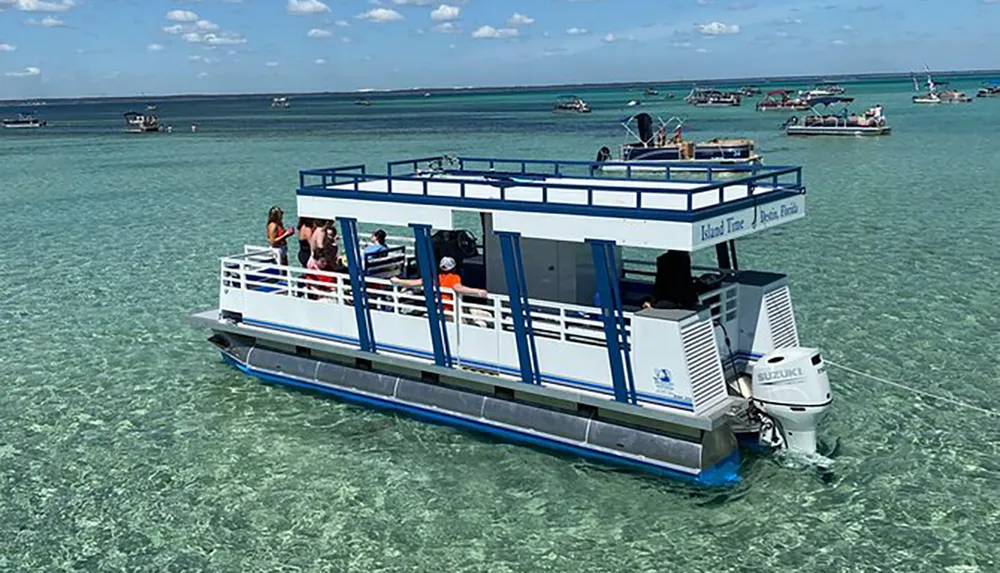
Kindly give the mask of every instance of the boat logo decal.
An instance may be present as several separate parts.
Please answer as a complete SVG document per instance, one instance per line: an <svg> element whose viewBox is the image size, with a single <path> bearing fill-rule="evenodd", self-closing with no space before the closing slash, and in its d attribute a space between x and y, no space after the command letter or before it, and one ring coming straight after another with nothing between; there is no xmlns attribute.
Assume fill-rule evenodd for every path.
<svg viewBox="0 0 1000 573"><path fill-rule="evenodd" d="M655 368L653 375L654 385L657 391L664 393L672 394L674 390L673 382L670 371L665 368Z"/></svg>

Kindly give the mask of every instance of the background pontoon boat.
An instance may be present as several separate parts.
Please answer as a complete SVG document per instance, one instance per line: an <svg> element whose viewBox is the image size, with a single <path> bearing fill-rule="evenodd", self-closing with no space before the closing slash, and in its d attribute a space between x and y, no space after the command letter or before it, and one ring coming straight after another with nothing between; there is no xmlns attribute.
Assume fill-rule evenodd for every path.
<svg viewBox="0 0 1000 573"><path fill-rule="evenodd" d="M4 119L2 122L3 127L7 129L31 129L43 127L47 125L46 121L38 119L34 112L21 112L16 119Z"/></svg>
<svg viewBox="0 0 1000 573"><path fill-rule="evenodd" d="M573 95L568 95L564 96L560 96L554 106L554 112L575 113L590 113L591 109L587 103L580 97Z"/></svg>
<svg viewBox="0 0 1000 573"><path fill-rule="evenodd" d="M289 108L289 102L287 97L273 97L271 103L271 107L280 109Z"/></svg>
<svg viewBox="0 0 1000 573"><path fill-rule="evenodd" d="M219 304L190 318L213 333L209 339L230 365L267 382L324 393L361 405L381 408L574 455L713 485L730 485L740 478L739 435L765 446L811 456L817 453L817 429L832 401L827 366L818 349L801 347L786 275L739 268L735 241L806 216L805 191L799 167L764 167L745 178L723 181L593 177L594 163L439 157L391 162L382 176L361 165L301 171L296 208L299 216L338 221L347 258L346 273L282 266L273 249L253 247L222 259L217 271ZM410 229L412 238L378 259L361 258L357 223ZM486 293L462 294L441 285L437 267L448 256L466 286ZM703 249L715 254L710 270L692 266L692 253ZM663 254L634 261L623 256L625 249ZM482 240L482 248L464 232L471 223Z"/></svg>
<svg viewBox="0 0 1000 573"><path fill-rule="evenodd" d="M833 96L838 96L846 93L846 89L833 82L825 81L824 82L820 82L811 88L802 92L800 94L809 99Z"/></svg>
<svg viewBox="0 0 1000 573"><path fill-rule="evenodd" d="M713 172L725 172L731 167L738 167L737 171L746 171L745 166L761 164L761 157L756 154L754 141L747 139L715 139L697 143L683 140L683 121L675 116L666 122L659 118L654 119L649 113L640 113L623 119L622 124L626 132L626 142L621 146L618 159L608 164L612 159L610 150L605 146L598 152L597 161L602 163L602 172L629 171L640 172L647 171L664 172L669 166L672 171L701 171L711 168Z"/></svg>
<svg viewBox="0 0 1000 573"><path fill-rule="evenodd" d="M955 103L969 103L973 99L963 92L956 90L937 90L939 86L947 85L947 82L935 82L928 71L926 84L928 92L912 96L913 103L922 104ZM920 90L915 77L913 78L915 92Z"/></svg>
<svg viewBox="0 0 1000 573"><path fill-rule="evenodd" d="M147 105L147 112L143 114L133 111L126 112L124 115L126 122L125 132L130 133L143 133L156 132L160 131L160 125L157 116L155 115L156 107L153 105Z"/></svg>
<svg viewBox="0 0 1000 573"><path fill-rule="evenodd" d="M736 107L741 105L741 95L734 93L725 93L718 90L707 90L694 87L687 97L685 97L685 102L696 107Z"/></svg>
<svg viewBox="0 0 1000 573"><path fill-rule="evenodd" d="M761 89L756 86L744 86L739 88L736 93L743 97L753 97L761 94Z"/></svg>
<svg viewBox="0 0 1000 573"><path fill-rule="evenodd" d="M891 128L886 123L881 106L877 105L871 108L861 116L851 113L847 107L855 99L851 97L831 96L810 100L812 114L804 116L801 121L797 115L792 117L783 125L788 135L825 135L858 136L887 135L891 134ZM843 105L839 113L829 113L829 105Z"/></svg>
<svg viewBox="0 0 1000 573"><path fill-rule="evenodd" d="M764 99L756 104L757 111L804 111L809 109L809 104L806 99L799 97L792 97L793 91L779 89L767 92Z"/></svg>
<svg viewBox="0 0 1000 573"><path fill-rule="evenodd" d="M993 81L984 82L984 85L977 90L977 97L1000 97L1000 80L991 80Z"/></svg>

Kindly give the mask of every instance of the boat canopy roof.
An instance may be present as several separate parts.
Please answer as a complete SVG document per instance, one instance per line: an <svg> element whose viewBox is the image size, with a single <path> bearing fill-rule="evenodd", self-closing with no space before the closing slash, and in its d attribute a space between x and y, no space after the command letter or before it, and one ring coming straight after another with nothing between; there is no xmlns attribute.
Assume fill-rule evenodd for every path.
<svg viewBox="0 0 1000 573"><path fill-rule="evenodd" d="M770 96L777 95L786 95L792 92L789 91L791 90L781 89L776 89L767 92L766 95Z"/></svg>
<svg viewBox="0 0 1000 573"><path fill-rule="evenodd" d="M993 80L988 80L984 81L984 84L992 86L1000 86L1000 79L991 79Z"/></svg>
<svg viewBox="0 0 1000 573"><path fill-rule="evenodd" d="M811 105L822 105L826 106L839 103L849 103L854 101L854 97L840 96L824 96L822 97L810 98L807 102Z"/></svg>
<svg viewBox="0 0 1000 573"><path fill-rule="evenodd" d="M800 167L740 166L736 177L716 178L710 165L699 164L705 171L696 175L684 172L685 165L666 166L663 178L633 177L628 163L463 157L428 157L387 163L386 174L376 175L362 165L300 171L296 210L301 216L328 219L347 217L366 223L401 226L421 224L444 230L460 229L471 213L492 216L493 230L515 232L529 238L580 243L595 240L613 241L621 246L690 252L749 235L805 216L805 190ZM625 176L596 175L609 166L622 167Z"/></svg>

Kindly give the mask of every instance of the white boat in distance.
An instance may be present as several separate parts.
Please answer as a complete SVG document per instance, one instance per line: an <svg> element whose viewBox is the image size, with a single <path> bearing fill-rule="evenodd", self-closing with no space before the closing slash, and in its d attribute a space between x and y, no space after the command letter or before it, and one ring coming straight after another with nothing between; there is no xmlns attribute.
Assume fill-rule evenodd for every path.
<svg viewBox="0 0 1000 573"><path fill-rule="evenodd" d="M161 128L156 112L156 106L151 104L146 107L146 113L141 113L133 111L126 112L124 115L126 122L125 133L146 133L159 132Z"/></svg>
<svg viewBox="0 0 1000 573"><path fill-rule="evenodd" d="M271 103L271 108L281 109L288 108L290 104L287 97L273 97Z"/></svg>
<svg viewBox="0 0 1000 573"><path fill-rule="evenodd" d="M36 129L47 125L46 121L38 119L34 112L21 112L16 119L3 119L2 124L5 129Z"/></svg>

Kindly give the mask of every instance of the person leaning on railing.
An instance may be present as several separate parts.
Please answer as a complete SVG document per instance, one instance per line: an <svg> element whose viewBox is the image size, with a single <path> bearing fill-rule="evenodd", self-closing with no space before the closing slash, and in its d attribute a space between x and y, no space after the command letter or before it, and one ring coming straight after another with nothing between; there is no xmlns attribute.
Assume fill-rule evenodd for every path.
<svg viewBox="0 0 1000 573"><path fill-rule="evenodd" d="M462 284L460 275L456 271L456 261L451 257L444 257L440 260L438 277L439 287L453 290L456 294L484 297L488 296L488 291L481 289L467 287ZM420 287L423 283L421 279L402 279L394 277L389 280L395 285L406 287ZM446 313L454 310L453 305L448 303L454 299L451 293L442 292L441 296L443 309Z"/></svg>

